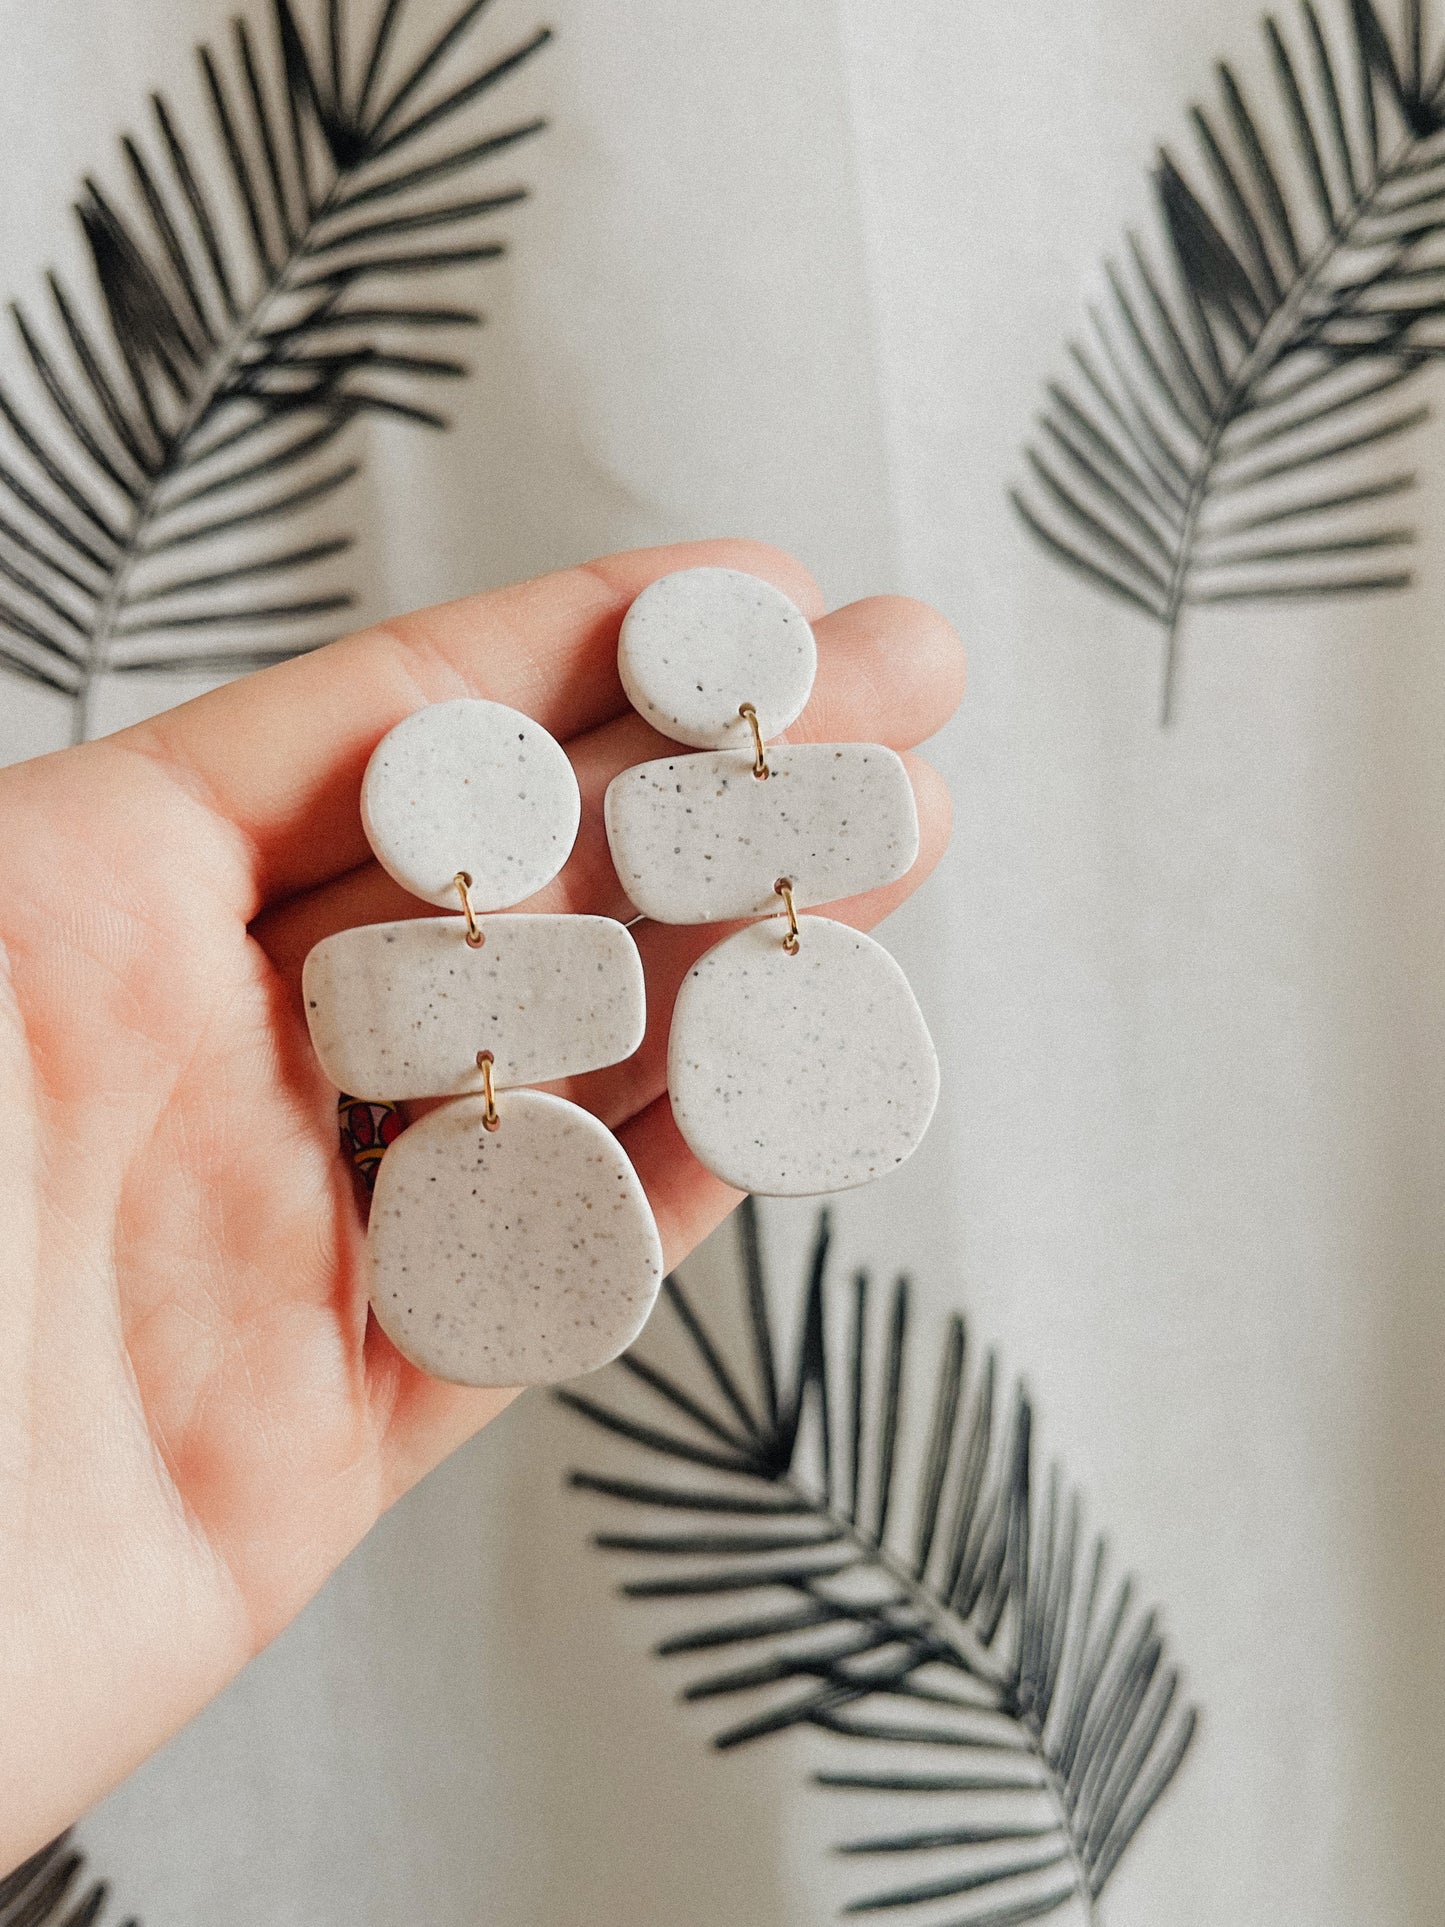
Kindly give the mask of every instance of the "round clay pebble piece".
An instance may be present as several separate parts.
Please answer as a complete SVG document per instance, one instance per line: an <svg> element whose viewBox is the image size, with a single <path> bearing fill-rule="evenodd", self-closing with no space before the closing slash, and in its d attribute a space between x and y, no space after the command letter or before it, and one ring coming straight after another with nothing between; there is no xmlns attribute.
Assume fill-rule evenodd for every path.
<svg viewBox="0 0 1445 1927"><path fill-rule="evenodd" d="M580 818L580 795L572 768L561 746L536 721L505 705L481 699L463 698L426 706L396 725L381 741L366 767L360 806L366 835L381 866L405 889L430 904L459 909L458 872L471 876L469 892L474 911L505 909L535 894L559 872L573 849Z"/></svg>
<svg viewBox="0 0 1445 1927"><path fill-rule="evenodd" d="M764 741L780 735L805 708L816 674L816 643L807 620L787 596L767 582L738 570L705 567L671 573L654 582L633 601L622 623L618 654L619 672L629 700L665 737L696 748L742 747L751 744L750 724L738 713L745 702L754 706Z"/></svg>
<svg viewBox="0 0 1445 1927"><path fill-rule="evenodd" d="M669 1045L668 1082L673 1114L684 1140L705 1167L737 1189L773 1196L809 1196L861 1186L902 1165L924 1136L939 1094L939 1066L928 1030L906 977L894 958L869 936L825 918L802 917L798 953L783 949L784 924L774 919L752 925L715 945L687 974L676 1001Z"/></svg>
<svg viewBox="0 0 1445 1927"><path fill-rule="evenodd" d="M535 1385L567 1379L605 1365L637 1337L655 1300L664 1270L660 1239L643 1187L618 1141L593 1115L554 1095L522 1089L498 1097L499 1129L486 1131L484 1098L465 1098L441 1107L401 1134L380 1161L367 1241L371 1303L382 1329L407 1359L433 1377L475 1386Z"/></svg>

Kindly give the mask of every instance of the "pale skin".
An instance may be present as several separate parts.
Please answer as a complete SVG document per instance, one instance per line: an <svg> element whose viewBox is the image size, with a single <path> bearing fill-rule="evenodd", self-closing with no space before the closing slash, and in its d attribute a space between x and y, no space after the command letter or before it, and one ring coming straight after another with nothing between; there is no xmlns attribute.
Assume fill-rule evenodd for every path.
<svg viewBox="0 0 1445 1927"><path fill-rule="evenodd" d="M905 598L874 598L831 613L798 563L758 544L727 541L626 554L408 616L228 686L119 735L0 771L0 1488L0 1731L4 1736L0 1869L8 1869L72 1821L217 1693L300 1609L386 1508L511 1401L512 1391L463 1389L428 1379L400 1357L368 1315L361 1265L363 1218L337 1142L335 1098L311 1056L299 994L301 960L320 936L354 924L435 912L402 893L370 859L357 813L361 770L385 730L425 702L482 694L532 714L566 745L583 791L582 828L572 860L530 907L630 917L607 855L600 801L613 774L668 747L627 707L614 668L618 624L629 601L658 574L706 562L750 570L784 588L817 626L819 681L791 740L876 739L906 752L944 724L962 695L962 651L942 617ZM559 1087L615 1129L646 1186L673 1265L738 1202L690 1156L672 1122L665 1090L665 1040L677 982L719 931L639 925L650 1007L646 1042L627 1063ZM929 765L910 755L923 849L907 879L831 912L870 928L926 877L948 840L948 795Z"/></svg>

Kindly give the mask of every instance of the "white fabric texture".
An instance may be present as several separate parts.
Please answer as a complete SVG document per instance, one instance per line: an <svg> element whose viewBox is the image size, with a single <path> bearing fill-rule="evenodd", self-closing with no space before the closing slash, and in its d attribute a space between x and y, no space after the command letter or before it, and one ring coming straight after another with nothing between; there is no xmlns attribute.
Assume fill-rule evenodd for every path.
<svg viewBox="0 0 1445 1927"><path fill-rule="evenodd" d="M514 251L474 283L491 316L445 435L375 427L346 507L368 614L420 605L618 547L724 532L766 537L803 557L835 602L891 588L933 600L959 625L972 660L966 709L931 749L954 789L956 841L936 880L881 933L908 973L940 1050L944 1093L928 1140L898 1175L837 1202L835 1265L914 1278L916 1344L933 1350L953 1309L1035 1397L1040 1464L1056 1457L1163 1623L1202 1723L1184 1768L1122 1861L1101 1909L1111 1927L1411 1927L1435 1919L1445 1866L1445 1224L1437 1157L1445 1126L1441 1025L1445 524L1438 422L1411 443L1414 587L1391 596L1193 611L1184 633L1175 721L1158 727L1159 645L1148 623L1046 557L1008 507L1035 412L1126 228L1151 222L1146 174L1159 140L1187 149L1187 110L1226 55L1264 97L1269 59L1249 0L944 5L944 0L737 0L725 7L559 0L556 43L515 80L497 117L544 111L550 131L499 165L536 194L504 220ZM394 1510L289 1633L82 1828L96 1866L151 1926L433 1927L813 1927L859 1892L858 1869L830 1852L846 1822L808 1775L838 1758L812 1733L716 1753L717 1707L678 1703L682 1672L649 1656L660 1621L615 1592L624 1567L587 1543L605 1521L564 1475L606 1455L581 1421L532 1395ZM81 272L69 201L86 171L118 172L114 141L158 83L194 108L193 42L223 34L231 0L0 0L5 291L29 295L52 261ZM59 703L10 681L0 687L0 749L13 758L65 740ZM801 1275L814 1212L803 1202L762 1207L771 1268L790 1284ZM688 1270L696 1301L724 1313L737 1291L727 1231ZM106 686L100 727L185 694L172 680ZM523 0L498 0L488 30L498 51L536 24Z"/></svg>

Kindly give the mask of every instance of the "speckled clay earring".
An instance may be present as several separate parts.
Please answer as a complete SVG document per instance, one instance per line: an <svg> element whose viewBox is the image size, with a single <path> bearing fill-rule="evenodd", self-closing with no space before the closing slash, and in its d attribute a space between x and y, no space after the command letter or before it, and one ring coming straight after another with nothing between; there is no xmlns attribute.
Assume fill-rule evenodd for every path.
<svg viewBox="0 0 1445 1927"><path fill-rule="evenodd" d="M907 771L894 751L872 743L766 745L796 719L808 700L816 670L815 639L802 613L774 587L740 572L704 567L663 577L638 596L624 620L619 647L620 678L633 705L663 734L709 754L675 756L633 767L612 781L604 802L608 838L622 887L644 915L673 925L770 917L720 941L691 969L678 994L669 1041L668 1086L677 1127L701 1163L736 1188L769 1195L809 1195L862 1185L902 1164L922 1139L936 1103L940 1075L931 1040L909 983L894 958L871 938L833 920L797 914L800 906L830 902L893 882L911 868L920 846L915 802Z"/></svg>
<svg viewBox="0 0 1445 1927"><path fill-rule="evenodd" d="M377 1176L367 1239L371 1302L381 1326L403 1354L433 1376L474 1385L537 1384L573 1376L608 1362L640 1331L660 1285L663 1254L641 1183L617 1140L593 1115L560 1097L520 1087L587 1072L631 1056L644 1035L645 997L640 955L625 927L609 918L562 915L478 916L477 905L503 910L540 890L564 865L577 835L581 799L563 750L535 721L498 703L461 699L424 708L395 727L376 748L364 775L361 816L379 864L413 896L461 913L343 930L317 944L304 963L303 994L314 1047L331 1080L360 1100L454 1098L406 1130L384 1153Z"/></svg>

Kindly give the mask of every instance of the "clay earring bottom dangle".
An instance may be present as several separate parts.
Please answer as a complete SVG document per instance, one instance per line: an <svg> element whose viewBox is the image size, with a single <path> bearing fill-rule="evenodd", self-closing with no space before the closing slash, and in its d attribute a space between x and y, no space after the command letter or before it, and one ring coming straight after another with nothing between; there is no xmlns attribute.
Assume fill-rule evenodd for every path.
<svg viewBox="0 0 1445 1927"><path fill-rule="evenodd" d="M799 911L877 888L906 874L918 856L919 832L912 786L899 756L878 744L772 744L807 704L816 669L815 639L802 613L776 588L740 572L704 567L663 577L638 596L624 620L619 647L620 678L635 708L673 739L709 753L668 757L623 771L605 795L606 830L619 878L637 909L656 921L679 924L766 918L714 945L689 972L677 997L669 1040L668 1083L675 1121L699 1162L737 1188L767 1195L810 1195L862 1185L899 1166L921 1142L937 1101L940 1070L927 1027L902 969L880 944L850 927Z"/></svg>
<svg viewBox="0 0 1445 1927"><path fill-rule="evenodd" d="M645 996L640 956L626 928L606 917L485 913L528 898L558 873L573 848L581 810L576 781L563 750L536 722L501 704L464 698L417 711L382 739L364 774L363 825L378 862L406 891L454 914L343 930L317 944L303 966L303 993L314 1049L331 1080L360 1100L454 1099L406 1130L384 1153L377 1175L367 1239L371 1304L382 1327L404 1356L434 1376L475 1385L539 1384L577 1375L612 1359L640 1330L660 1286L663 1256L647 1197L620 1144L593 1115L560 1097L522 1087L598 1069L633 1054L645 1029Z"/></svg>

